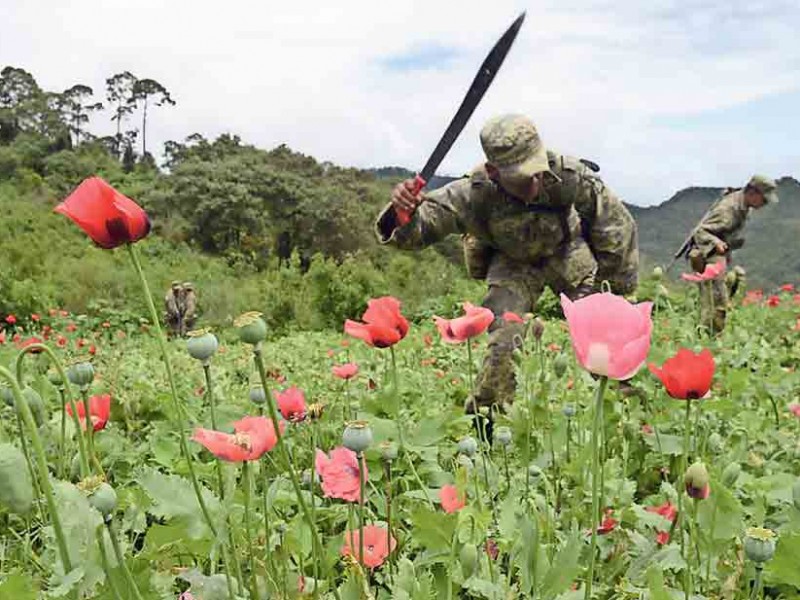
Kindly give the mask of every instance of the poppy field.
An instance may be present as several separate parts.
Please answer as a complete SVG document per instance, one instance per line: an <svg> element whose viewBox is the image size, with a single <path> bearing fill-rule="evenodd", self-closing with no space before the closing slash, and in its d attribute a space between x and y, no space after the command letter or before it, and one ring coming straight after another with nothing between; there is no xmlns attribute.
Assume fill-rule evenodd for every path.
<svg viewBox="0 0 800 600"><path fill-rule="evenodd" d="M98 212L88 205L63 203L58 209L110 252L127 253L150 309L136 329L54 308L42 315L0 315L0 393L3 399L0 437L0 598L196 599L317 598L362 599L536 598L541 599L800 598L800 297L791 283L771 291L749 290L736 296L725 331L714 337L697 324L698 289L693 283L669 284L660 271L643 277L636 302L603 292L576 301L560 297L560 319L508 313L495 317L468 299L448 313L414 321L404 316L402 298L375 297L336 330L274 336L255 309L229 322L191 332L187 339L168 339L161 327L138 247L150 231L147 217L100 185L96 194L108 212L102 227L85 220ZM526 332L515 350L517 393L512 405L464 413L494 320L521 322Z"/></svg>

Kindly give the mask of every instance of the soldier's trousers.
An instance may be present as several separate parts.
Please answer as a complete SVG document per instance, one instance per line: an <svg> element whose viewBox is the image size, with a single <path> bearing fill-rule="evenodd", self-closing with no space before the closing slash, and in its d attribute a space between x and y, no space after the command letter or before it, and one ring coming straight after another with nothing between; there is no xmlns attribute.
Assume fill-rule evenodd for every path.
<svg viewBox="0 0 800 600"><path fill-rule="evenodd" d="M701 282L699 286L700 294L700 313L702 325L716 334L722 332L725 326L730 301L728 283L723 275L712 280ZM708 264L726 261L725 256L713 256L706 260Z"/></svg>
<svg viewBox="0 0 800 600"><path fill-rule="evenodd" d="M582 245L567 257L568 265L561 258L541 268L526 273L526 277L497 280L490 277L489 290L482 304L494 312L495 320L490 327L488 345L481 369L477 377L473 398L468 399L465 408L468 413L472 413L475 407L503 408L513 402L516 390L516 370L512 352L524 342L525 326L520 323L504 321L501 316L504 312L509 311L521 316L534 310L538 299L545 287L550 287L555 294L563 293L573 300L594 292L596 264L586 246Z"/></svg>

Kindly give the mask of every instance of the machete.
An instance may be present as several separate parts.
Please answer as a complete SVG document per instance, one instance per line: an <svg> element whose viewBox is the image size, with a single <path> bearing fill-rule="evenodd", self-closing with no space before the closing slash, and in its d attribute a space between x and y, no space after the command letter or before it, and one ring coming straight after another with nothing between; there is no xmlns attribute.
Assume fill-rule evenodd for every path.
<svg viewBox="0 0 800 600"><path fill-rule="evenodd" d="M525 17L524 11L511 25L494 46L480 67L458 110L423 168L414 179L415 187L413 191L414 195L420 192L431 178L461 132L489 87L501 66L516 37ZM395 208L397 219L400 225L404 225L410 221L411 216L409 212Z"/></svg>

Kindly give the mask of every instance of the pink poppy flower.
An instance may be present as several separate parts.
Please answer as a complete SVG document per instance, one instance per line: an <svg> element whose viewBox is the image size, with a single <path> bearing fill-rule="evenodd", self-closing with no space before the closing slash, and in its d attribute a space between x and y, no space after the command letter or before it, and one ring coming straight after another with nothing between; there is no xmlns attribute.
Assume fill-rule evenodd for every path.
<svg viewBox="0 0 800 600"><path fill-rule="evenodd" d="M719 261L708 264L702 273L682 273L681 278L686 281L695 282L709 281L715 279L725 272L726 268L726 263L723 261Z"/></svg>
<svg viewBox="0 0 800 600"><path fill-rule="evenodd" d="M282 416L288 421L293 422L300 422L304 420L306 416L306 404L303 391L295 386L282 391L274 391L273 395L277 403Z"/></svg>
<svg viewBox="0 0 800 600"><path fill-rule="evenodd" d="M433 318L444 342L453 344L460 343L477 336L485 332L494 320L494 315L490 309L482 307L478 307L466 301L462 306L466 315L450 320L435 316Z"/></svg>
<svg viewBox="0 0 800 600"><path fill-rule="evenodd" d="M364 537L364 553L363 560L357 561L371 569L381 566L389 555L396 547L396 541L394 537L389 535L384 527L373 525L363 527ZM361 538L361 533L360 529L346 530L344 534L344 544L339 551L342 556L353 556L360 560Z"/></svg>
<svg viewBox="0 0 800 600"><path fill-rule="evenodd" d="M651 312L653 303L645 302L634 305L622 297L609 293L596 293L573 302L565 295L561 293L561 303L569 328L573 349L580 365L590 372L617 380L626 380L635 375L644 363L650 348L652 328Z"/></svg>
<svg viewBox="0 0 800 600"><path fill-rule="evenodd" d="M780 305L780 297L776 295L772 295L768 297L767 301L767 305L770 307L776 307Z"/></svg>
<svg viewBox="0 0 800 600"><path fill-rule="evenodd" d="M796 417L800 418L800 403L793 403L789 405L789 409L791 413L795 415Z"/></svg>
<svg viewBox="0 0 800 600"><path fill-rule="evenodd" d="M35 322L39 322L40 320L40 315L36 313L32 313L30 316L31 320Z"/></svg>
<svg viewBox="0 0 800 600"><path fill-rule="evenodd" d="M10 326L16 324L17 320L15 316L16 315L10 314L5 317L6 324L7 322Z"/></svg>
<svg viewBox="0 0 800 600"><path fill-rule="evenodd" d="M0 330L0 344L5 344L6 342L6 334L4 330Z"/></svg>
<svg viewBox="0 0 800 600"><path fill-rule="evenodd" d="M339 447L332 450L329 456L320 450L316 451L315 464L316 470L322 480L321 487L326 497L337 498L350 502L360 502L360 472L358 460L355 452L343 447ZM363 463L365 482L368 475L366 463Z"/></svg>
<svg viewBox="0 0 800 600"><path fill-rule="evenodd" d="M108 393L101 395L94 395L89 398L89 413L90 421L93 426L93 431L98 431L105 428L110 416L111 397ZM78 401L76 406L81 428L85 430L85 406L83 401ZM66 404L65 409L68 415L72 416L73 414L70 404Z"/></svg>
<svg viewBox="0 0 800 600"><path fill-rule="evenodd" d="M196 428L192 439L204 446L216 456L221 459L232 462L239 462L257 460L265 453L273 449L277 442L277 436L271 419L261 416L256 417L250 416L233 423L235 433L231 434L202 428ZM279 425L282 432L285 427L285 422Z"/></svg>
<svg viewBox="0 0 800 600"><path fill-rule="evenodd" d="M448 484L441 487L439 494L442 508L447 513L451 513L456 512L461 509L466 505L466 494L460 493L455 485Z"/></svg>
<svg viewBox="0 0 800 600"><path fill-rule="evenodd" d="M780 286L780 290L784 292L792 293L794 290L794 285L790 283L788 283Z"/></svg>
<svg viewBox="0 0 800 600"><path fill-rule="evenodd" d="M43 340L38 337L34 336L20 341L16 344L20 350L24 350L26 348L35 344L42 344ZM41 348L35 350L31 350L31 354L37 354L42 352Z"/></svg>
<svg viewBox="0 0 800 600"><path fill-rule="evenodd" d="M503 321L509 322L524 323L524 319L515 313L510 311L507 311L502 314Z"/></svg>
<svg viewBox="0 0 800 600"><path fill-rule="evenodd" d="M355 376L359 372L359 368L358 364L354 363L344 363L346 364L332 366L332 371L333 375L339 378L347 380Z"/></svg>

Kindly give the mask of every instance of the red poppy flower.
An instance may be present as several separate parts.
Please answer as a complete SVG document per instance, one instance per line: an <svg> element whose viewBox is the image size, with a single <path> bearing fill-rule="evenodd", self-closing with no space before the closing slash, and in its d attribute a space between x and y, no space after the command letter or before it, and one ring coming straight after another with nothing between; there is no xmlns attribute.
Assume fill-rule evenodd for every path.
<svg viewBox="0 0 800 600"><path fill-rule="evenodd" d="M462 306L466 315L450 320L435 316L433 318L443 340L448 343L460 343L477 336L485 332L494 320L494 314L490 309L482 307L478 307L466 301Z"/></svg>
<svg viewBox="0 0 800 600"><path fill-rule="evenodd" d="M21 339L21 335L19 333L15 333L12 338L12 340L14 343L18 343Z"/></svg>
<svg viewBox="0 0 800 600"><path fill-rule="evenodd" d="M57 316L59 310L52 308L48 310L48 313L50 317L54 317Z"/></svg>
<svg viewBox="0 0 800 600"><path fill-rule="evenodd" d="M714 357L707 348L697 354L685 348L680 348L676 355L666 360L660 369L650 362L648 366L651 372L661 380L670 396L677 399L699 399L706 395L710 388L715 368Z"/></svg>
<svg viewBox="0 0 800 600"><path fill-rule="evenodd" d="M56 345L61 348L67 347L66 346L68 342L67 338L61 335L59 335L56 341Z"/></svg>
<svg viewBox="0 0 800 600"><path fill-rule="evenodd" d="M293 422L299 422L304 420L306 416L306 404L303 391L295 386L282 391L274 391L273 395L277 403L282 416L288 421Z"/></svg>
<svg viewBox="0 0 800 600"><path fill-rule="evenodd" d="M35 322L39 322L40 320L40 315L36 314L37 313L32 313L30 316L31 320Z"/></svg>
<svg viewBox="0 0 800 600"><path fill-rule="evenodd" d="M619 521L613 518L613 509L610 508L605 511L603 520L598 527L597 530L598 535L603 535L609 533L615 529L619 523ZM591 533L591 530L588 532Z"/></svg>
<svg viewBox="0 0 800 600"><path fill-rule="evenodd" d="M67 332L73 332L77 330L77 325L74 323L68 323L66 327Z"/></svg>
<svg viewBox="0 0 800 600"><path fill-rule="evenodd" d="M497 560L499 553L499 548L496 540L492 538L488 538L485 543L484 549L488 557L493 561Z"/></svg>
<svg viewBox="0 0 800 600"><path fill-rule="evenodd" d="M17 345L20 350L23 350L28 347L34 344L41 344L44 342L41 338L34 336L18 342ZM41 349L31 350L31 354L37 354L41 352Z"/></svg>
<svg viewBox="0 0 800 600"><path fill-rule="evenodd" d="M326 353L329 358L333 358L335 355L335 351L332 349L328 349Z"/></svg>
<svg viewBox="0 0 800 600"><path fill-rule="evenodd" d="M423 342L426 347L431 347L433 343L433 337L429 334L427 333L423 335Z"/></svg>
<svg viewBox="0 0 800 600"><path fill-rule="evenodd" d="M102 323L101 326L106 329L110 328L111 326L110 322L106 321Z"/></svg>
<svg viewBox="0 0 800 600"><path fill-rule="evenodd" d="M339 447L332 450L329 456L317 449L315 460L315 468L322 480L321 487L326 497L337 498L350 502L358 502L360 498L360 470L356 453L344 447ZM365 482L368 475L366 463L363 463Z"/></svg>
<svg viewBox="0 0 800 600"><path fill-rule="evenodd" d="M96 355L97 349L95 345L93 344L91 345L90 345L88 349L88 353L93 356Z"/></svg>
<svg viewBox="0 0 800 600"><path fill-rule="evenodd" d="M657 531L656 539L657 545L664 545L668 543L670 539L670 533L667 531Z"/></svg>
<svg viewBox="0 0 800 600"><path fill-rule="evenodd" d="M776 307L780 305L780 297L776 295L770 295L767 301L767 305L770 307Z"/></svg>
<svg viewBox="0 0 800 600"><path fill-rule="evenodd" d="M369 525L363 528L364 538L364 553L363 560L358 560L362 564L371 569L381 566L390 553L396 548L396 541L383 526ZM342 556L352 556L360 559L361 545L361 529L344 531L344 544L339 551Z"/></svg>
<svg viewBox="0 0 800 600"><path fill-rule="evenodd" d="M69 314L69 312L65 310L60 310L59 313L60 316L63 317L67 317Z"/></svg>
<svg viewBox="0 0 800 600"><path fill-rule="evenodd" d="M86 345L87 344L87 340L82 338L80 339L78 339L76 343L76 347L79 349Z"/></svg>
<svg viewBox="0 0 800 600"><path fill-rule="evenodd" d="M707 265L702 273L682 273L681 278L686 281L697 282L707 281L715 279L725 272L726 268L726 263L723 261L718 261Z"/></svg>
<svg viewBox="0 0 800 600"><path fill-rule="evenodd" d="M0 344L5 344L6 342L6 335L5 331L1 330L0 331Z"/></svg>
<svg viewBox="0 0 800 600"><path fill-rule="evenodd" d="M789 409L791 413L795 415L796 417L800 418L800 403L793 403L789 405Z"/></svg>
<svg viewBox="0 0 800 600"><path fill-rule="evenodd" d="M358 364L354 363L344 363L346 364L332 366L332 371L333 375L339 378L347 380L353 377L358 373L359 369Z"/></svg>
<svg viewBox="0 0 800 600"><path fill-rule="evenodd" d="M672 503L668 501L660 505L654 506L650 506L646 507L646 511L652 512L658 514L662 516L672 523L674 522L677 516L677 506L670 504Z"/></svg>
<svg viewBox="0 0 800 600"><path fill-rule="evenodd" d="M642 433L647 434L652 434L654 430L653 431L653 427L649 424L646 423L642 424L641 429Z"/></svg>
<svg viewBox="0 0 800 600"><path fill-rule="evenodd" d="M505 311L502 316L503 320L508 323L513 322L520 323L524 323L524 319L515 313L510 311Z"/></svg>
<svg viewBox="0 0 800 600"><path fill-rule="evenodd" d="M192 439L205 447L220 459L232 462L239 462L257 460L265 453L271 450L277 444L277 436L271 419L262 416L256 417L250 416L233 423L234 429L234 434L227 433L201 428L196 428ZM281 432L286 424L280 423Z"/></svg>
<svg viewBox="0 0 800 600"><path fill-rule="evenodd" d="M78 225L100 248L111 249L126 243L135 242L147 236L150 230L150 221L145 211L132 200L123 195L99 177L91 177L86 179L61 203L55 208L55 212L65 215Z"/></svg>
<svg viewBox="0 0 800 600"><path fill-rule="evenodd" d="M7 322L10 326L16 324L17 320L15 316L16 315L10 314L5 317L6 324Z"/></svg>
<svg viewBox="0 0 800 600"><path fill-rule="evenodd" d="M94 432L105 428L110 416L111 398L110 394L104 394L89 397L89 416L92 423ZM81 428L85 430L85 406L83 401L76 402L78 415L81 424ZM65 409L71 417L73 414L70 404L66 404Z"/></svg>
<svg viewBox="0 0 800 600"><path fill-rule="evenodd" d="M456 512L461 509L466 505L466 494L460 493L455 485L448 484L441 487L439 494L442 508L447 513L451 513Z"/></svg>
<svg viewBox="0 0 800 600"><path fill-rule="evenodd" d="M790 293L794 291L794 285L790 283L788 283L780 286L780 290L786 292Z"/></svg>
<svg viewBox="0 0 800 600"><path fill-rule="evenodd" d="M368 301L368 307L362 317L363 324L347 319L344 328L345 333L354 337L361 339L371 346L381 348L390 347L404 338L408 332L409 328L408 322L402 315L400 311L401 302L393 297L387 296Z"/></svg>

